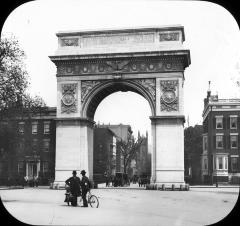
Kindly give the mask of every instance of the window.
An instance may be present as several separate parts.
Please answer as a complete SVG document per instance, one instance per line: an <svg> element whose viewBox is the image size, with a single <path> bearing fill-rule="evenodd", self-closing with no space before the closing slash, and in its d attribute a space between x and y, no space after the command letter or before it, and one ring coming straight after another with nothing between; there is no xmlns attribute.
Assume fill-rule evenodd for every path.
<svg viewBox="0 0 240 226"><path fill-rule="evenodd" d="M37 150L38 142L38 140L36 138L32 140L32 148L34 152Z"/></svg>
<svg viewBox="0 0 240 226"><path fill-rule="evenodd" d="M216 129L223 129L223 117L216 117Z"/></svg>
<svg viewBox="0 0 240 226"><path fill-rule="evenodd" d="M24 122L19 122L18 127L18 131L20 134L24 134Z"/></svg>
<svg viewBox="0 0 240 226"><path fill-rule="evenodd" d="M45 162L47 161L43 162L43 173L45 173L49 171L49 162Z"/></svg>
<svg viewBox="0 0 240 226"><path fill-rule="evenodd" d="M18 162L18 172L19 174L23 174L24 172L24 163L25 162L22 161Z"/></svg>
<svg viewBox="0 0 240 226"><path fill-rule="evenodd" d="M238 158L236 157L232 157L231 160L231 167L232 171L238 171Z"/></svg>
<svg viewBox="0 0 240 226"><path fill-rule="evenodd" d="M203 151L207 151L208 147L208 137L207 136L203 136Z"/></svg>
<svg viewBox="0 0 240 226"><path fill-rule="evenodd" d="M225 169L228 169L228 159L229 158L225 157Z"/></svg>
<svg viewBox="0 0 240 226"><path fill-rule="evenodd" d="M231 135L230 138L231 148L237 148L238 144L237 143L237 135Z"/></svg>
<svg viewBox="0 0 240 226"><path fill-rule="evenodd" d="M232 117L234 116L231 117L230 115L230 129L237 129L237 117Z"/></svg>
<svg viewBox="0 0 240 226"><path fill-rule="evenodd" d="M218 169L223 169L223 157L218 157Z"/></svg>
<svg viewBox="0 0 240 226"><path fill-rule="evenodd" d="M24 140L20 140L18 144L17 152L18 151L19 152L23 152L24 150L25 145L24 144Z"/></svg>
<svg viewBox="0 0 240 226"><path fill-rule="evenodd" d="M223 148L223 135L216 135L216 148L219 149Z"/></svg>
<svg viewBox="0 0 240 226"><path fill-rule="evenodd" d="M205 170L208 169L208 165L207 158L204 158L204 168Z"/></svg>
<svg viewBox="0 0 240 226"><path fill-rule="evenodd" d="M32 134L37 134L38 127L38 123L37 122L33 122L32 125Z"/></svg>
<svg viewBox="0 0 240 226"><path fill-rule="evenodd" d="M50 139L44 139L43 142L43 149L45 152L49 152L50 143Z"/></svg>
<svg viewBox="0 0 240 226"><path fill-rule="evenodd" d="M49 134L50 132L50 122L44 122L44 134Z"/></svg>
<svg viewBox="0 0 240 226"><path fill-rule="evenodd" d="M228 168L228 157L226 156L217 156L213 159L214 161L214 169L217 170L227 170Z"/></svg>

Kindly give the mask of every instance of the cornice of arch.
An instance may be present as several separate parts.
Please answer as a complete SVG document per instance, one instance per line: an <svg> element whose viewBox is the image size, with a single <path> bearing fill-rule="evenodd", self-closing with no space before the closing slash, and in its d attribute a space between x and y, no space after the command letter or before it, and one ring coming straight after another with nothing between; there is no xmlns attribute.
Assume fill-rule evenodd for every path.
<svg viewBox="0 0 240 226"><path fill-rule="evenodd" d="M190 63L190 54L188 50L175 50L173 51L156 51L152 52L132 53L105 54L91 55L82 55L54 56L50 57L52 61L56 64L57 68L57 77L66 76L96 75L106 74L123 73L156 73L160 72L183 71Z"/></svg>

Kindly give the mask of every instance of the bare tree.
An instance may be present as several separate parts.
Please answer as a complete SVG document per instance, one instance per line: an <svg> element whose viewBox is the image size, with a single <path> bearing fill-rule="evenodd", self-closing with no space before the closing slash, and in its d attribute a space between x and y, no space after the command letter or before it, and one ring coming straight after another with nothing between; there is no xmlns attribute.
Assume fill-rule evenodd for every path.
<svg viewBox="0 0 240 226"><path fill-rule="evenodd" d="M129 136L127 141L121 140L117 141L117 147L123 157L124 174L125 173L127 173L127 169L132 159L134 159L136 155L139 150L142 143L144 139L140 137L136 140L135 139L133 136Z"/></svg>

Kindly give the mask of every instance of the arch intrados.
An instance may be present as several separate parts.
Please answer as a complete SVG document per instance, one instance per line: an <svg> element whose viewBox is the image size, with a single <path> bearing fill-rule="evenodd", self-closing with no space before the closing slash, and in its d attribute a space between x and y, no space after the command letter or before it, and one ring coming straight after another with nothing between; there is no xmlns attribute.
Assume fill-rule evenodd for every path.
<svg viewBox="0 0 240 226"><path fill-rule="evenodd" d="M83 103L82 110L83 108L82 113L83 117L93 120L94 119L94 115L98 106L101 102L104 99L108 96L116 92L122 91L123 92L131 91L140 95L145 98L148 102L150 106L152 116L156 115L155 114L155 108L154 103L150 95L143 86L136 82L128 80L123 80L125 81L120 80L122 81L111 81L103 82L96 86L88 95L85 102Z"/></svg>

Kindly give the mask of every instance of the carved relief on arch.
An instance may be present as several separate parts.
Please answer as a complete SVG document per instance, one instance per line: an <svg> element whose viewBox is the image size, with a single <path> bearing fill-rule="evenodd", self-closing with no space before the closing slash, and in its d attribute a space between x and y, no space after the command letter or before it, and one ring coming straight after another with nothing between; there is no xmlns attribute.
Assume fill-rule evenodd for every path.
<svg viewBox="0 0 240 226"><path fill-rule="evenodd" d="M171 71L183 71L184 69L183 59L180 57L176 59L154 59L148 60L144 59L138 60L107 60L89 61L72 63L66 64L62 64L57 67L57 76L76 75L91 75L95 74L97 75L101 74L118 73L147 73Z"/></svg>
<svg viewBox="0 0 240 226"><path fill-rule="evenodd" d="M142 85L144 88L150 95L153 101L154 104L156 97L156 80L154 79L138 79L134 80L134 81Z"/></svg>
<svg viewBox="0 0 240 226"><path fill-rule="evenodd" d="M85 100L87 96L93 89L95 87L99 84L100 84L100 81L82 81L81 84L81 102L83 103Z"/></svg>
<svg viewBox="0 0 240 226"><path fill-rule="evenodd" d="M162 80L164 81L160 81L161 96L160 99L161 107L161 111L168 111L166 112L174 111L178 111L179 105L179 96L178 91L179 87L178 84L178 80Z"/></svg>
<svg viewBox="0 0 240 226"><path fill-rule="evenodd" d="M61 112L64 113L73 113L77 112L77 83L71 83L67 84L62 84L61 88L62 92L61 105Z"/></svg>

